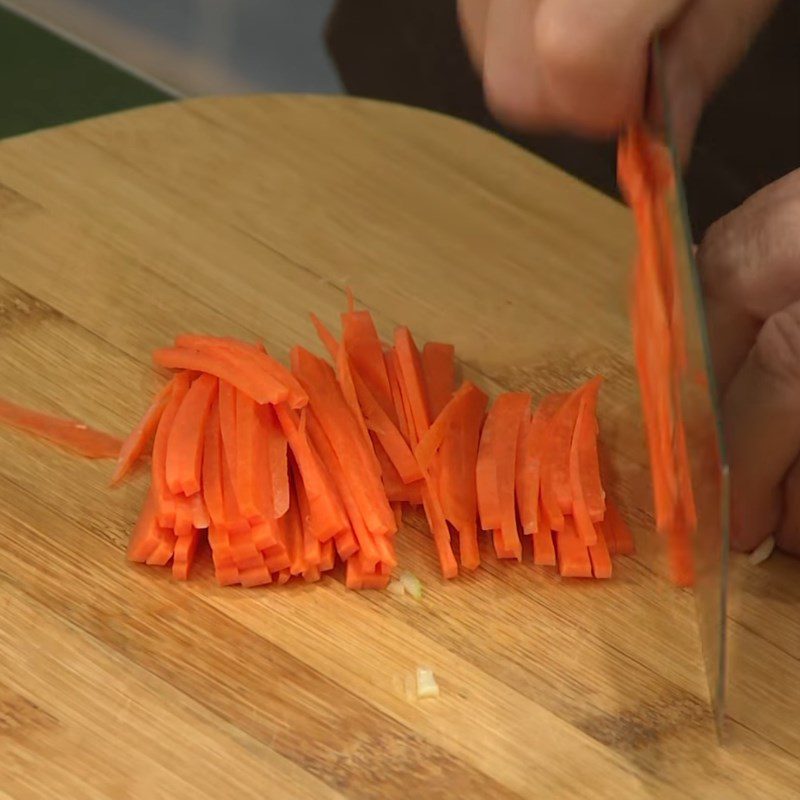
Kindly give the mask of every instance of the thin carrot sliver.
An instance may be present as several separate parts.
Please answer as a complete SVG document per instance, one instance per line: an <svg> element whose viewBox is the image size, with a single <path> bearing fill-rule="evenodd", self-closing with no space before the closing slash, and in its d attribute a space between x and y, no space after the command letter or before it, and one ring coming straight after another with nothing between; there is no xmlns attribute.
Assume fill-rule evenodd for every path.
<svg viewBox="0 0 800 800"><path fill-rule="evenodd" d="M323 572L331 570L335 566L336 552L333 539L329 539L321 545L321 552L319 566L320 571Z"/></svg>
<svg viewBox="0 0 800 800"><path fill-rule="evenodd" d="M592 577L592 571L591 560L588 549L580 539L575 529L573 521L570 517L565 517L564 529L555 535L559 574L565 577Z"/></svg>
<svg viewBox="0 0 800 800"><path fill-rule="evenodd" d="M260 423L257 404L246 394L236 391L236 440L234 477L236 494L242 514L253 524L272 515L271 502L271 491L268 496L269 473L266 461L266 444L264 432Z"/></svg>
<svg viewBox="0 0 800 800"><path fill-rule="evenodd" d="M193 564L200 537L198 531L194 530L190 535L178 537L175 545L172 569L173 577L178 580L188 580L189 573Z"/></svg>
<svg viewBox="0 0 800 800"><path fill-rule="evenodd" d="M147 558L145 564L152 565L163 566L169 563L172 558L174 553L174 549L177 538L170 529L163 528L158 528L159 542Z"/></svg>
<svg viewBox="0 0 800 800"><path fill-rule="evenodd" d="M408 443L413 444L410 428L410 422L406 405L400 385L399 368L395 351L393 348L384 353L384 359L389 380L393 403L398 421L398 428Z"/></svg>
<svg viewBox="0 0 800 800"><path fill-rule="evenodd" d="M570 481L570 451L581 398L584 386L571 393L556 413L547 429L547 451L551 486L561 512L566 515L572 513L572 491Z"/></svg>
<svg viewBox="0 0 800 800"><path fill-rule="evenodd" d="M339 347L339 343L330 331L315 314L311 313L310 318L320 340L330 355L331 359L335 360Z"/></svg>
<svg viewBox="0 0 800 800"><path fill-rule="evenodd" d="M247 587L252 587L269 584L273 581L269 570L266 564L245 569L239 571L239 579L242 586Z"/></svg>
<svg viewBox="0 0 800 800"><path fill-rule="evenodd" d="M476 468L477 502L481 526L484 531L491 531L501 528L501 510L498 492L497 471L494 453L494 442L496 434L497 420L497 415L490 409L483 426L480 439Z"/></svg>
<svg viewBox="0 0 800 800"><path fill-rule="evenodd" d="M497 398L490 414L496 414L497 422L493 437L493 447L497 488L497 495L500 513L500 524L499 528L505 550L521 561L522 552L517 523L515 497L515 471L520 427L530 412L531 398L528 393L504 393Z"/></svg>
<svg viewBox="0 0 800 800"><path fill-rule="evenodd" d="M548 529L543 528L532 532L532 539L534 564L545 566L556 566L556 554L553 539L553 533Z"/></svg>
<svg viewBox="0 0 800 800"><path fill-rule="evenodd" d="M396 424L395 413L390 385L381 343L371 314L367 311L350 311L342 315L342 342L355 370L361 377L369 388L370 392L391 421Z"/></svg>
<svg viewBox="0 0 800 800"><path fill-rule="evenodd" d="M118 459L123 443L120 439L96 430L76 421L64 419L28 409L0 398L0 422L44 439L84 457L95 459Z"/></svg>
<svg viewBox="0 0 800 800"><path fill-rule="evenodd" d="M303 559L306 570L310 567L315 567L319 565L321 558L321 552L320 541L314 529L314 520L311 513L309 501L299 471L295 467L294 474L294 486L303 534Z"/></svg>
<svg viewBox="0 0 800 800"><path fill-rule="evenodd" d="M442 445L449 431L449 427L462 412L462 406L470 401L470 394L477 389L471 382L465 381L459 389L451 398L431 424L414 449L414 455L420 468L427 469L430 465L437 451Z"/></svg>
<svg viewBox="0 0 800 800"><path fill-rule="evenodd" d="M271 504L273 514L275 518L283 516L288 509L289 499L288 441L278 421L275 410L272 406L260 406L258 411L263 433L266 438L267 457L269 466L268 470L271 483L271 491L272 495Z"/></svg>
<svg viewBox="0 0 800 800"><path fill-rule="evenodd" d="M587 511L593 523L601 522L605 513L605 494L600 473L599 458L597 443L599 431L597 420L597 406L599 390L603 379L599 377L589 382L584 389L582 402L586 405L583 412L586 418L582 424L577 440L578 458L578 467L580 474L580 482Z"/></svg>
<svg viewBox="0 0 800 800"><path fill-rule="evenodd" d="M429 342L424 345L422 353L422 367L430 412L431 419L435 420L449 401L455 389L455 350L453 345L435 342Z"/></svg>
<svg viewBox="0 0 800 800"><path fill-rule="evenodd" d="M205 374L194 380L182 400L171 426L167 445L165 470L167 485L174 494L182 492L189 497L200 490L203 443L203 437L210 407L217 392L218 381L214 376Z"/></svg>
<svg viewBox="0 0 800 800"><path fill-rule="evenodd" d="M450 541L450 532L439 499L431 487L430 482L426 482L426 486L422 489L423 506L433 537L438 556L443 577L447 579L456 577L458 573L458 566L453 553Z"/></svg>
<svg viewBox="0 0 800 800"><path fill-rule="evenodd" d="M225 521L225 513L223 495L221 463L222 453L222 442L220 428L219 400L213 402L206 427L202 468L202 493L213 526L223 526Z"/></svg>
<svg viewBox="0 0 800 800"><path fill-rule="evenodd" d="M592 429L589 435L594 436L594 422L587 414L587 399L585 391L580 397L578 414L570 447L569 466L569 475L572 500L573 517L578 535L583 543L588 546L593 545L597 542L597 532L588 510L583 491L583 482L584 476L579 459L580 453L580 441L584 434L584 429L591 425Z"/></svg>
<svg viewBox="0 0 800 800"><path fill-rule="evenodd" d="M595 543L589 546L589 553L592 566L592 572L594 577L598 579L607 579L611 577L612 573L612 565L611 558L603 532L602 526L597 525L596 528L596 539Z"/></svg>
<svg viewBox="0 0 800 800"><path fill-rule="evenodd" d="M396 358L399 369L399 377L407 395L415 436L415 442L421 440L430 425L430 416L425 389L420 353L408 328L401 326L396 329L394 338Z"/></svg>
<svg viewBox="0 0 800 800"><path fill-rule="evenodd" d="M173 378L157 393L144 415L121 445L114 472L111 479L111 484L115 485L121 482L142 455L155 434L161 416L167 405L174 383Z"/></svg>
<svg viewBox="0 0 800 800"><path fill-rule="evenodd" d="M142 507L136 524L132 533L127 552L127 556L130 561L144 563L160 541L159 528L156 518L156 503L152 490L148 494Z"/></svg>

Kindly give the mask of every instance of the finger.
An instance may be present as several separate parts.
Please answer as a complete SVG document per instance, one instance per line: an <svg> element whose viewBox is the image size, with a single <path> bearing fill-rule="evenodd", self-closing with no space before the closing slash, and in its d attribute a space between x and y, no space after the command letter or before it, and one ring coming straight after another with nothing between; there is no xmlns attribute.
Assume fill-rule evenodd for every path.
<svg viewBox="0 0 800 800"><path fill-rule="evenodd" d="M649 61L649 43L654 33L672 20L688 0L616 0L612 3L593 0L542 0L537 17L535 47L543 83L559 123L586 134L613 135L627 122L642 115Z"/></svg>
<svg viewBox="0 0 800 800"><path fill-rule="evenodd" d="M779 548L794 555L800 555L800 458L793 465L789 472L784 483L784 490L783 519L776 538L776 543Z"/></svg>
<svg viewBox="0 0 800 800"><path fill-rule="evenodd" d="M744 362L758 334L761 323L749 314L712 298L707 298L705 308L710 350L718 390L724 394L737 371Z"/></svg>
<svg viewBox="0 0 800 800"><path fill-rule="evenodd" d="M762 321L800 298L800 170L796 170L752 196L741 206L711 226L700 245L698 256L704 288L707 295L732 308L749 313Z"/></svg>
<svg viewBox="0 0 800 800"><path fill-rule="evenodd" d="M485 44L483 65L484 87L487 104L498 119L514 127L524 129L550 127L554 120L550 101L541 82L537 56L534 46L534 33L538 0L494 0L490 3L486 23Z"/></svg>
<svg viewBox="0 0 800 800"><path fill-rule="evenodd" d="M723 418L726 445L731 469L731 535L734 548L748 550L759 544L766 536L777 532L782 510L782 486L785 477L800 451L800 415L797 410L800 405L800 301L772 316L763 326L749 355L731 383L723 401Z"/></svg>
<svg viewBox="0 0 800 800"><path fill-rule="evenodd" d="M684 11L664 34L663 43L664 68L667 94L671 101L672 121L678 152L683 162L687 163L703 107L721 82L745 54L753 39L777 4L777 0L696 0L685 6Z"/></svg>
<svg viewBox="0 0 800 800"><path fill-rule="evenodd" d="M458 16L463 38L473 66L478 72L482 72L483 68L487 18L489 5L489 0L458 0Z"/></svg>

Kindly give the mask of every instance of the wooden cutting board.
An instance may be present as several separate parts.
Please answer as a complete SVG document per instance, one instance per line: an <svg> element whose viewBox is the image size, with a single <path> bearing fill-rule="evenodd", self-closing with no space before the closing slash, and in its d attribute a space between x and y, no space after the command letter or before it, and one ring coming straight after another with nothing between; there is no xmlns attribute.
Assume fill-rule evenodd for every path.
<svg viewBox="0 0 800 800"><path fill-rule="evenodd" d="M377 592L349 593L337 579L279 589L221 589L203 565L188 584L175 584L166 570L128 565L123 552L147 482L142 473L121 490L108 491L109 463L83 462L7 429L0 436L0 796L85 798L726 797L787 796L799 786L797 574L786 559L743 573L730 625L749 672L733 672L732 744L716 747L690 594L669 585L650 526L647 474L624 306L633 239L626 210L503 140L437 114L344 98L248 97L197 100L120 114L0 143L0 395L124 435L161 379L150 368L149 353L183 330L264 338L280 357L298 342L317 348L307 312L335 326L348 285L388 337L395 323L409 324L418 338L455 342L463 374L489 390L530 390L537 396L574 385L597 372L607 376L600 413L612 485L637 530L639 556L618 561L610 583L561 581L548 570L499 562L488 553L479 572L444 583L425 526L411 525L399 534L401 562L426 585L422 602ZM403 684L419 664L432 666L442 687L439 700L408 701Z"/></svg>

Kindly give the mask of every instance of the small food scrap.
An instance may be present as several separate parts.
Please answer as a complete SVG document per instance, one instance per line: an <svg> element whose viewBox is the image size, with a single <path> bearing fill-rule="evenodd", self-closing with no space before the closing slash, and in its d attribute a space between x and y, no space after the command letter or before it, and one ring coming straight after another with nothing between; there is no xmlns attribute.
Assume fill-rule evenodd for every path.
<svg viewBox="0 0 800 800"><path fill-rule="evenodd" d="M757 565L767 560L771 555L775 547L775 540L773 536L769 536L757 547L748 555L748 560L751 565Z"/></svg>
<svg viewBox="0 0 800 800"><path fill-rule="evenodd" d="M400 576L400 581L405 591L415 599L420 600L423 594L423 588L419 579L412 573L408 571L403 571Z"/></svg>
<svg viewBox="0 0 800 800"><path fill-rule="evenodd" d="M439 687L432 670L426 667L418 667L416 671L417 699L438 698L440 694Z"/></svg>

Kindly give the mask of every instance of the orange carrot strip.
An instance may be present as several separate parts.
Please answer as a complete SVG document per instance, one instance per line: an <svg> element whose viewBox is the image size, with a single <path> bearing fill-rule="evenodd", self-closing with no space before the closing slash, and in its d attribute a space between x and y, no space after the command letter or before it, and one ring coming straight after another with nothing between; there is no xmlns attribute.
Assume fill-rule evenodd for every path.
<svg viewBox="0 0 800 800"><path fill-rule="evenodd" d="M458 573L458 566L453 553L450 541L450 531L439 500L432 488L429 476L426 475L426 484L422 491L423 506L427 520L433 536L443 577L447 579L456 577Z"/></svg>
<svg viewBox="0 0 800 800"><path fill-rule="evenodd" d="M283 585L287 583L291 577L291 572L289 568L285 568L280 570L276 579L276 583L279 585Z"/></svg>
<svg viewBox="0 0 800 800"><path fill-rule="evenodd" d="M597 406L599 390L603 379L598 377L587 384L583 391L584 414L586 418L579 431L576 427L577 443L577 457L581 488L589 517L595 524L603 519L605 512L605 493L601 480L597 442L599 427L597 421ZM572 484L573 478L572 473L570 479Z"/></svg>
<svg viewBox="0 0 800 800"><path fill-rule="evenodd" d="M199 541L199 534L196 530L187 536L178 537L175 545L172 569L173 577L178 580L187 580L194 560Z"/></svg>
<svg viewBox="0 0 800 800"><path fill-rule="evenodd" d="M560 509L563 514L572 514L572 492L570 482L570 471L569 466L571 445L576 424L580 401L584 387L580 387L569 396L554 416L547 432L547 444L549 459L551 485Z"/></svg>
<svg viewBox="0 0 800 800"><path fill-rule="evenodd" d="M167 485L166 472L166 461L170 431L179 408L191 384L192 374L184 371L175 377L173 389L168 403L159 421L153 444L151 468L151 481L156 503L156 514L160 527L173 527L175 523L176 505L175 498Z"/></svg>
<svg viewBox="0 0 800 800"><path fill-rule="evenodd" d="M201 472L203 445L203 436L212 401L217 391L218 381L213 375L202 375L193 381L188 391L182 400L171 426L167 445L165 470L167 485L174 494L182 492L188 496L199 492L201 483Z"/></svg>
<svg viewBox="0 0 800 800"><path fill-rule="evenodd" d="M589 546L589 553L594 577L598 579L606 579L611 577L612 573L612 567L611 558L603 532L602 527L598 525L596 532L596 542Z"/></svg>
<svg viewBox="0 0 800 800"><path fill-rule="evenodd" d="M396 424L394 405L382 347L372 316L369 311L351 311L342 315L342 341L356 371L367 385L371 394L391 421Z"/></svg>
<svg viewBox="0 0 800 800"><path fill-rule="evenodd" d="M330 331L315 314L311 313L310 318L320 340L332 359L335 360L339 347L339 343Z"/></svg>
<svg viewBox="0 0 800 800"><path fill-rule="evenodd" d="M579 403L579 409L570 448L569 469L573 517L578 535L585 546L594 545L597 541L597 532L590 516L584 496L582 483L583 475L579 461L580 441L584 434L583 429L592 425L592 431L588 434L594 437L593 422L587 415L587 399L585 391L581 396Z"/></svg>
<svg viewBox="0 0 800 800"><path fill-rule="evenodd" d="M6 400L0 398L0 422L44 439L84 457L93 459L118 458L123 444L121 440L72 420L62 419L21 407Z"/></svg>
<svg viewBox="0 0 800 800"><path fill-rule="evenodd" d="M153 358L155 365L171 369L186 369L210 374L233 385L260 403L281 403L289 399L289 388L267 372L253 370L250 364L221 351L203 351L186 348L164 348L154 352Z"/></svg>
<svg viewBox="0 0 800 800"><path fill-rule="evenodd" d="M314 519L311 514L308 498L298 469L295 467L293 471L294 485L303 534L303 559L306 570L319 565L321 558L320 541L314 528Z"/></svg>
<svg viewBox="0 0 800 800"><path fill-rule="evenodd" d="M498 529L492 532L492 540L497 558L521 560L515 549L507 547L503 537L502 531Z"/></svg>
<svg viewBox="0 0 800 800"><path fill-rule="evenodd" d="M498 421L497 415L491 408L486 418L481 434L476 465L477 502L482 530L487 531L499 529L501 525L501 510L498 492L497 471L495 457L494 443Z"/></svg>
<svg viewBox="0 0 800 800"><path fill-rule="evenodd" d="M428 469L437 451L442 445L446 437L450 433L449 429L462 414L464 406L470 402L475 391L479 391L471 382L465 381L440 412L431 424L414 449L414 455L420 469Z"/></svg>
<svg viewBox="0 0 800 800"><path fill-rule="evenodd" d="M500 532L504 545L504 549L519 560L523 557L516 518L515 489L516 460L520 427L526 416L530 415L531 396L527 393L504 393L497 398L490 414L494 413L497 418L497 426L494 432L493 448L497 486L497 495L500 511Z"/></svg>
<svg viewBox="0 0 800 800"><path fill-rule="evenodd" d="M291 355L296 374L308 396L316 417L334 449L345 479L364 519L367 528L373 536L395 531L394 518L380 480L379 469L374 453L369 451L354 417L343 396L339 385L331 368L303 348L295 347Z"/></svg>
<svg viewBox="0 0 800 800"><path fill-rule="evenodd" d="M303 578L306 583L316 582L321 579L321 574L319 566L311 566L306 569L303 573Z"/></svg>
<svg viewBox="0 0 800 800"><path fill-rule="evenodd" d="M287 388L288 394L286 400L292 408L298 409L305 406L307 399L297 381L285 367L269 355L263 345L254 345L227 337L218 337L184 334L175 340L176 347L183 347L214 355L219 355L244 366L257 375L266 375Z"/></svg>
<svg viewBox="0 0 800 800"><path fill-rule="evenodd" d="M398 428L408 443L413 443L410 429L410 423L406 403L400 386L399 367L397 363L397 358L393 348L383 354L389 380L393 403L398 421Z"/></svg>
<svg viewBox="0 0 800 800"><path fill-rule="evenodd" d="M223 448L222 453L231 471L235 474L236 466L237 427L236 422L237 409L236 402L237 389L232 384L219 380L218 406L219 404L220 428Z"/></svg>
<svg viewBox="0 0 800 800"><path fill-rule="evenodd" d="M273 581L267 565L263 565L240 570L239 577L241 585L245 587L252 587L269 584Z"/></svg>
<svg viewBox="0 0 800 800"><path fill-rule="evenodd" d="M556 545L559 574L565 577L592 577L592 567L588 549L581 541L575 529L573 521L570 517L565 517L564 529L556 535Z"/></svg>
<svg viewBox="0 0 800 800"><path fill-rule="evenodd" d="M276 521L272 518L268 518L263 521L252 526L251 531L252 540L257 549L263 551L275 547L279 544L277 528L278 528Z"/></svg>
<svg viewBox="0 0 800 800"><path fill-rule="evenodd" d="M321 555L319 565L319 570L323 572L331 570L335 565L336 552L333 539L329 539L321 545Z"/></svg>
<svg viewBox="0 0 800 800"><path fill-rule="evenodd" d="M174 383L173 378L157 393L144 415L122 444L119 453L114 472L111 479L111 484L116 485L122 481L142 455L153 437L162 414L167 405Z"/></svg>
<svg viewBox="0 0 800 800"><path fill-rule="evenodd" d="M235 490L242 514L252 523L262 520L272 515L271 498L267 496L267 485L270 481L266 459L266 444L258 413L258 405L244 393L236 391L236 438L234 479L235 483Z"/></svg>
<svg viewBox="0 0 800 800"><path fill-rule="evenodd" d="M405 387L411 413L410 421L413 425L415 436L415 442L421 440L430 425L430 413L427 402L420 353L408 328L401 326L396 329L394 340L401 385Z"/></svg>
<svg viewBox="0 0 800 800"><path fill-rule="evenodd" d="M358 549L362 550L367 563L373 565L379 560L379 552L376 546L374 537L366 525L349 483L345 479L342 467L332 445L313 410L309 410L307 414L308 424L308 434L328 473L333 479L349 520L349 526L354 534ZM341 544L337 537L337 550ZM340 556L345 559L340 549Z"/></svg>
<svg viewBox="0 0 800 800"><path fill-rule="evenodd" d="M534 559L534 564L546 566L556 566L556 556L552 532L548 529L540 529L532 532L532 540Z"/></svg>
<svg viewBox="0 0 800 800"><path fill-rule="evenodd" d="M192 509L187 500L182 494L175 497L175 522L173 530L174 534L180 537L187 536L192 532L193 526L193 514Z"/></svg>
<svg viewBox="0 0 800 800"><path fill-rule="evenodd" d="M225 513L223 495L221 463L222 455L222 442L220 428L220 417L218 401L214 401L207 422L204 440L204 449L202 467L202 493L212 524L218 527L224 525Z"/></svg>
<svg viewBox="0 0 800 800"><path fill-rule="evenodd" d="M207 528L210 522L210 517L201 492L199 492L188 499L188 503L191 509L192 521L193 527L200 529Z"/></svg>
<svg viewBox="0 0 800 800"><path fill-rule="evenodd" d="M360 590L363 586L363 574L359 560L356 556L347 560L346 565L346 572L345 585L347 589L354 590Z"/></svg>
<svg viewBox="0 0 800 800"><path fill-rule="evenodd" d="M436 419L452 397L455 386L455 350L453 345L434 342L429 342L424 345L422 353L422 367L430 412L432 421Z"/></svg>
<svg viewBox="0 0 800 800"><path fill-rule="evenodd" d="M127 556L130 561L141 563L145 563L161 539L159 528L156 518L156 503L152 490L147 496L143 505L131 536L127 552Z"/></svg>
<svg viewBox="0 0 800 800"><path fill-rule="evenodd" d="M301 474L305 488L308 494L312 512L320 517L317 529L326 539L348 527L348 519L333 481L335 476L323 468L319 455L311 445L305 430L301 431L294 412L284 405L275 407L278 420L292 450Z"/></svg>
<svg viewBox="0 0 800 800"><path fill-rule="evenodd" d="M337 554L342 561L346 561L359 551L358 543L353 530L349 527L341 531L335 536L333 540L335 544Z"/></svg>
<svg viewBox="0 0 800 800"><path fill-rule="evenodd" d="M215 567L215 577L220 586L228 586L240 583L240 575L238 569L234 566L228 566L224 567Z"/></svg>
<svg viewBox="0 0 800 800"><path fill-rule="evenodd" d="M607 511L606 515L607 525L607 529L613 531L616 553L620 555L631 555L635 553L635 545L633 537L629 527L620 512L617 506L609 500L607 503Z"/></svg>
<svg viewBox="0 0 800 800"><path fill-rule="evenodd" d="M258 410L261 425L266 441L268 468L271 484L271 504L273 516L277 518L283 516L289 508L289 474L287 456L287 440L276 416L275 409L271 406L261 406Z"/></svg>
<svg viewBox="0 0 800 800"><path fill-rule="evenodd" d="M169 563L172 558L177 537L169 529L163 528L159 528L159 541L155 548L147 558L145 564L152 565L163 566Z"/></svg>

